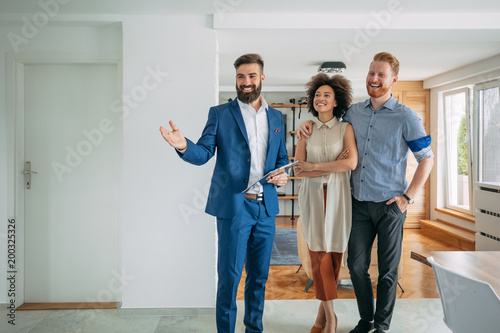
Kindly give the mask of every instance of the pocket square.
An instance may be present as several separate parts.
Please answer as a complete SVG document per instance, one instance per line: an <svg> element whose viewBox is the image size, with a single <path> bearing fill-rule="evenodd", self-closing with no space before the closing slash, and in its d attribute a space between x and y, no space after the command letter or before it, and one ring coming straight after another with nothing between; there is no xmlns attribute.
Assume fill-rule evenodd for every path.
<svg viewBox="0 0 500 333"><path fill-rule="evenodd" d="M278 133L281 131L278 129L277 129L273 132Z"/></svg>

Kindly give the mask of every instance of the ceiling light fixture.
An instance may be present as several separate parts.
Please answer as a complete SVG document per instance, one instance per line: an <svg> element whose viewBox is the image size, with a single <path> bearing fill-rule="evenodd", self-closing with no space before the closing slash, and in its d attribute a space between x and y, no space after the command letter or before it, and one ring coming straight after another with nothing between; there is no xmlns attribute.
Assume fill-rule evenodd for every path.
<svg viewBox="0 0 500 333"><path fill-rule="evenodd" d="M341 73L346 69L346 65L342 62L338 61L334 61L332 62L325 62L320 65L318 69L318 72L325 73Z"/></svg>

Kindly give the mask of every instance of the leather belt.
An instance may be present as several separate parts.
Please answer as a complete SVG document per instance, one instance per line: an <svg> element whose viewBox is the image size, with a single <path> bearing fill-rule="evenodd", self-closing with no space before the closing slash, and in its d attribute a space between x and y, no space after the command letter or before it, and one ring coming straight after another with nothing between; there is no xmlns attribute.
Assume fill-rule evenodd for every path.
<svg viewBox="0 0 500 333"><path fill-rule="evenodd" d="M245 196L245 199L247 199L261 201L263 200L263 193L255 194L251 194L247 193Z"/></svg>

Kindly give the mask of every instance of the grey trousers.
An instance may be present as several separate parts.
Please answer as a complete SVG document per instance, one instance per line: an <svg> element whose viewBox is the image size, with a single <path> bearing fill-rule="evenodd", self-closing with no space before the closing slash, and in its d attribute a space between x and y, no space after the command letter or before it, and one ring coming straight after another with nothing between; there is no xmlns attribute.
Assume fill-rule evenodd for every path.
<svg viewBox="0 0 500 333"><path fill-rule="evenodd" d="M401 213L396 203L389 205L384 202L359 201L352 198L352 227L348 247L348 256L347 261L357 301L359 313L362 320L367 322L374 321L375 328L379 330L388 330L392 316L396 298L398 275L398 266L401 258L403 229L406 213ZM378 279L376 307L374 309L374 298L371 280L368 271L371 259L371 252L375 236L379 236L377 250L379 275Z"/></svg>

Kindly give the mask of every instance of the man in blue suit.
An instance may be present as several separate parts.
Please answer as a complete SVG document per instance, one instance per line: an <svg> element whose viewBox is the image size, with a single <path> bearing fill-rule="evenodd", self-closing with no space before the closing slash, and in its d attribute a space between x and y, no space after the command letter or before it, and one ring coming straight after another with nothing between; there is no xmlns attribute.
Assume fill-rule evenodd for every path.
<svg viewBox="0 0 500 333"><path fill-rule="evenodd" d="M268 277L269 267L275 232L275 216L279 210L276 186L284 186L288 179L286 172L263 180L254 186L246 193L242 193L249 185L254 183L270 171L288 163L282 114L269 106L260 93L264 79L262 58L256 54L246 54L235 60L237 97L234 101L210 108L207 122L201 137L196 144L186 138L174 123L170 120L171 132L160 126L161 134L170 145L175 148L182 159L196 165L203 165L217 152L217 157L206 208L206 213L217 217L218 247L218 279L216 309L217 332L222 333L233 333L235 329L236 313L236 295L244 263L247 276L245 283L245 313L244 322L247 333L263 331L262 319L265 296L265 285Z"/></svg>

